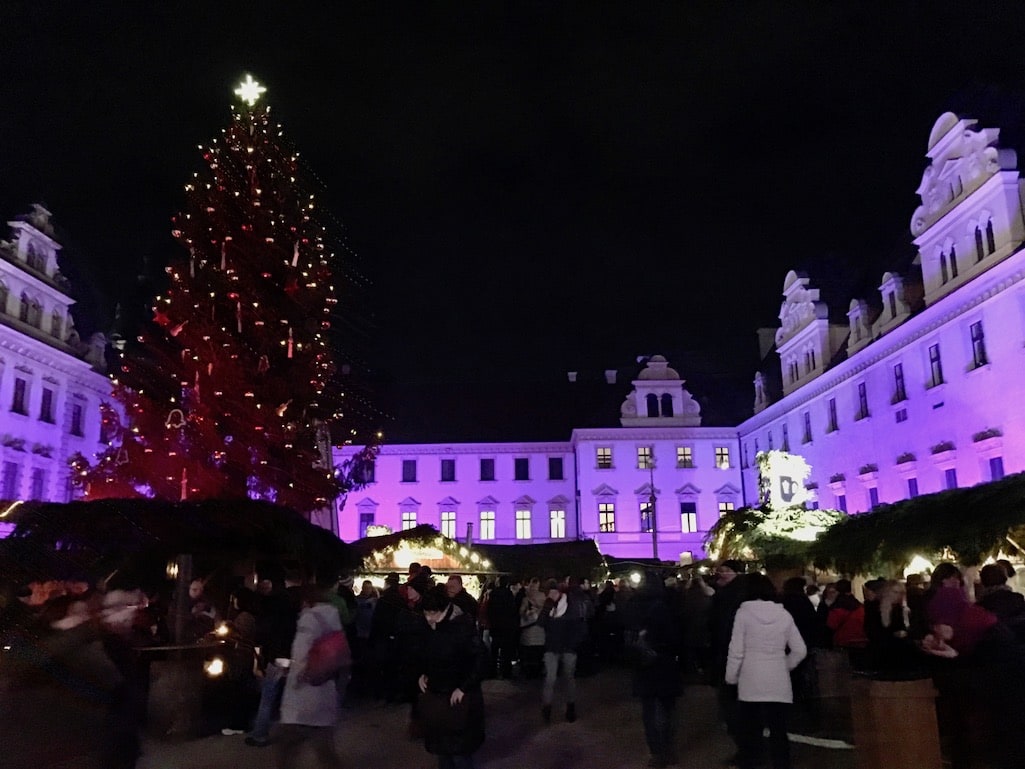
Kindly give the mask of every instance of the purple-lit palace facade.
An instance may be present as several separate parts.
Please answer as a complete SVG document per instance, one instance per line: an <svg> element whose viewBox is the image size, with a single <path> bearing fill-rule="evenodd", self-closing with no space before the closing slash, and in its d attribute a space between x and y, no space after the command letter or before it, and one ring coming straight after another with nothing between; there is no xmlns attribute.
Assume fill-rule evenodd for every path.
<svg viewBox="0 0 1025 769"><path fill-rule="evenodd" d="M648 360L622 407L619 427L574 430L566 443L384 445L376 465L375 482L350 497L338 515L338 534L347 541L363 536L371 524L397 530L428 522L449 536L507 544L593 537L603 552L620 557L658 557L671 561L701 556L703 536L724 510L758 503L757 452L775 449L802 455L812 469L807 484L813 505L860 512L883 502L994 480L1025 468L1025 227L1022 184L1014 151L999 146L999 131L947 112L934 124L911 230L918 253L907 274L883 273L877 298L850 300L846 324L834 323L810 276L791 271L785 278L779 328L763 334L763 359L778 360L782 375L781 395L763 372L756 374L754 415L735 427L702 428L699 409L678 375L660 355ZM351 449L338 447L335 461L342 462Z"/></svg>
<svg viewBox="0 0 1025 769"><path fill-rule="evenodd" d="M999 131L947 112L935 124L928 141L928 164L917 192L922 201L910 220L916 252L914 275L883 274L874 304L856 298L849 303L847 325L830 325L828 312L806 275L787 274L775 345L782 364L783 396L770 404L761 375L756 378L755 415L737 428L750 504L757 472L752 459L758 451L777 447L803 456L812 468L808 484L820 506L863 512L880 503L998 479L1006 473L1025 471L1025 222L1023 218L1023 191L1014 150L999 147Z"/></svg>
<svg viewBox="0 0 1025 769"><path fill-rule="evenodd" d="M69 310L74 303L58 270L57 255L61 247L55 238L48 211L37 205L30 214L10 222L10 240L0 239L0 501L27 500L66 501L72 498L69 458L79 452L90 460L106 446L100 442L100 402L110 400L111 384L105 372L104 352L107 338L98 333L83 343L76 330Z"/></svg>

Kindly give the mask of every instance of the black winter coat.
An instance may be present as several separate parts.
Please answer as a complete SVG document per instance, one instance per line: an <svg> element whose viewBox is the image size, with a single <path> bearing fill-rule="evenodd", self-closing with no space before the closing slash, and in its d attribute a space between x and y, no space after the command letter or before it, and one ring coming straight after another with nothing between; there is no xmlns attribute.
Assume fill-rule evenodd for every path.
<svg viewBox="0 0 1025 769"><path fill-rule="evenodd" d="M421 708L425 733L425 745L428 752L443 755L471 755L481 746L485 736L484 710L481 681L488 664L488 656L471 619L454 606L450 606L445 618L423 636L422 674L427 676L427 693L447 697L457 688L463 690L464 698L461 707L466 709L463 727L454 731L441 722L432 722L429 709Z"/></svg>
<svg viewBox="0 0 1025 769"><path fill-rule="evenodd" d="M626 622L628 631L632 633L644 632L646 643L658 653L653 662L635 667L633 678L633 695L643 698L667 698L681 696L683 689L682 679L676 655L681 639L681 626L670 602L673 597L662 588L642 589L631 599Z"/></svg>

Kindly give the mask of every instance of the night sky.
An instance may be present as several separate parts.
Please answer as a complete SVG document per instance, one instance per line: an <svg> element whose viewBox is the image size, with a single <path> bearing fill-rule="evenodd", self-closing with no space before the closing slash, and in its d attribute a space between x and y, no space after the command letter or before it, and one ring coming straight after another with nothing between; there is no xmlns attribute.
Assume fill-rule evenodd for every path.
<svg viewBox="0 0 1025 769"><path fill-rule="evenodd" d="M964 111L1025 138L1025 11L1020 2L748 3L222 3L26 2L6 0L0 74L0 214L8 220L39 200L49 207L67 245L63 267L78 285L80 329L108 329L115 303L138 303L138 275L154 275L179 249L170 237L169 217L183 205L182 185L201 164L198 149L228 124L233 87L246 71L265 84L276 116L326 189L320 201L338 222L372 288L358 308L366 367L362 381L373 389L387 436L393 440L465 438L568 438L567 426L588 421L565 403L566 371L634 370L635 356L661 352L676 364L713 421L730 422L750 408L752 375L759 363L755 328L775 324L787 269L805 268L841 313L855 293L874 301L881 272L911 258L909 227L931 125L944 110Z"/></svg>

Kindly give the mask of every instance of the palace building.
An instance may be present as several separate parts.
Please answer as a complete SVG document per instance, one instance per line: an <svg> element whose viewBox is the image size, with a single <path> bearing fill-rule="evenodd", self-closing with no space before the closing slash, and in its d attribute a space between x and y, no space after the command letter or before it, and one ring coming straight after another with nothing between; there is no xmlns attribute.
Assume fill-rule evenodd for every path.
<svg viewBox="0 0 1025 769"><path fill-rule="evenodd" d="M111 383L105 372L105 335L97 333L84 342L76 331L70 310L74 303L67 282L59 272L57 258L61 245L56 241L48 210L36 204L31 213L9 222L10 240L0 240L0 501L22 500L68 501L73 497L70 458L79 453L90 459L107 445L101 438L100 403L110 400Z"/></svg>
<svg viewBox="0 0 1025 769"><path fill-rule="evenodd" d="M701 556L704 536L723 511L758 503L757 453L775 449L801 455L812 469L806 485L810 505L862 512L880 503L998 479L1025 469L1025 201L1014 150L1000 146L1000 130L947 112L936 121L926 145L927 165L917 192L921 200L909 223L917 254L902 272L888 271L879 276L878 295L850 298L843 324L817 290L814 276L792 271L783 278L779 328L761 336L763 369L754 375L754 414L736 426L702 427L700 407L669 362L660 356L647 357L621 407L618 425L573 429L566 442L397 444L382 446L371 485L350 495L337 515L337 531L344 540L361 538L370 525L396 531L428 522L449 537L502 544L592 537L604 553L621 557L652 557L681 562ZM352 454L351 447L335 447L336 464Z"/></svg>

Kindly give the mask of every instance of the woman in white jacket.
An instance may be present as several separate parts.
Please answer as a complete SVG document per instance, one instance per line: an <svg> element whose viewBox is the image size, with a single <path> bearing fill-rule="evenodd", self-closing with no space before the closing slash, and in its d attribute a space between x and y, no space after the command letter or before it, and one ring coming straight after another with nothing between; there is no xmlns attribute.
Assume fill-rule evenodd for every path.
<svg viewBox="0 0 1025 769"><path fill-rule="evenodd" d="M763 575L757 573L744 576L747 598L737 611L729 647L725 679L726 683L738 685L738 740L740 749L737 757L739 769L753 769L759 761L763 728L770 730L769 745L772 769L790 769L790 755L786 727L786 706L793 702L790 673L807 654L806 646L790 614L775 600L776 592L770 580Z"/></svg>

